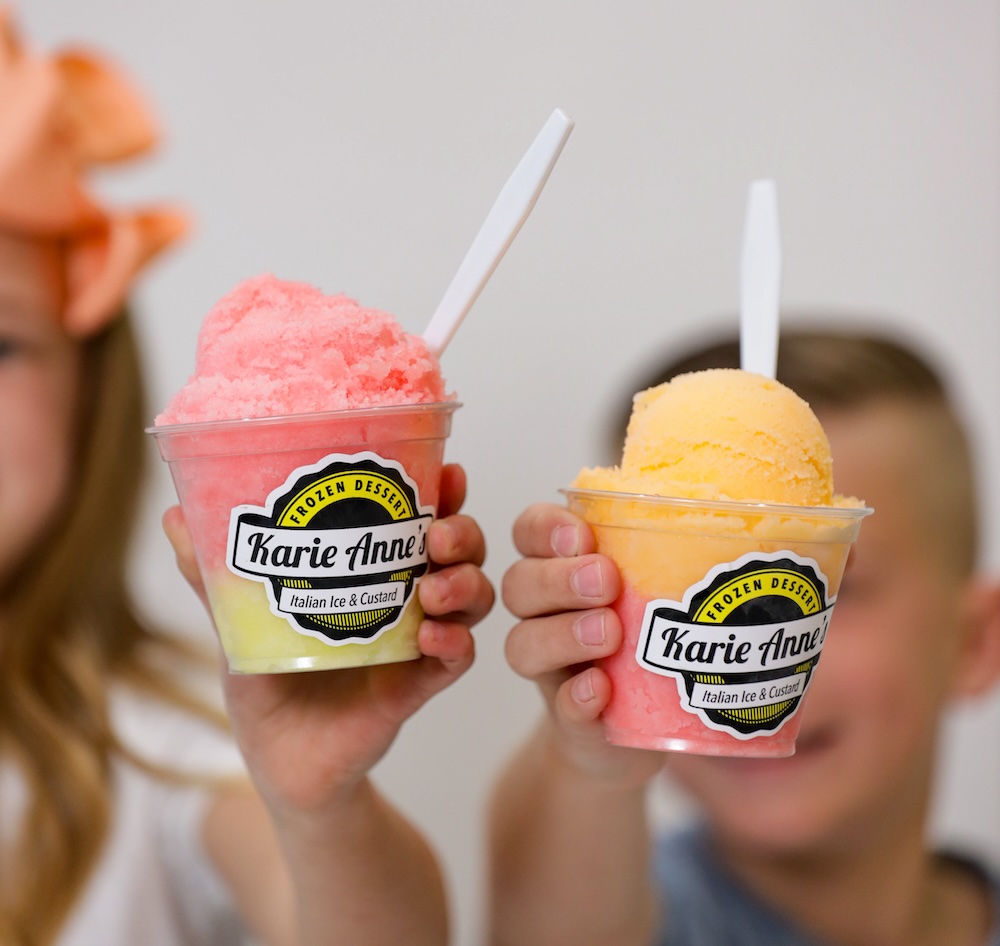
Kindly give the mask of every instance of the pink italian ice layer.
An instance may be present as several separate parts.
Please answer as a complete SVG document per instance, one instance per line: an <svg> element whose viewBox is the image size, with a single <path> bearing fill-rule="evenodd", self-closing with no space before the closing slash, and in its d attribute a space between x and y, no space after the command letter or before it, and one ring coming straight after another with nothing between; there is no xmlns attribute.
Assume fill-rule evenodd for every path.
<svg viewBox="0 0 1000 946"><path fill-rule="evenodd" d="M421 338L404 332L391 314L362 307L344 295L327 296L312 285L281 280L266 273L242 282L208 312L199 334L195 373L156 419L157 426L445 401L448 397L438 363Z"/></svg>
<svg viewBox="0 0 1000 946"><path fill-rule="evenodd" d="M755 736L752 740L741 740L727 733L706 727L699 718L682 707L678 687L684 685L674 678L649 672L636 662L635 653L645 608L650 599L627 585L613 607L619 616L625 633L623 645L617 653L599 662L611 679L613 688L611 698L602 715L607 738L614 743L652 749L689 751L709 755L740 756L787 756L792 754L801 719L801 711L795 713L773 734Z"/></svg>

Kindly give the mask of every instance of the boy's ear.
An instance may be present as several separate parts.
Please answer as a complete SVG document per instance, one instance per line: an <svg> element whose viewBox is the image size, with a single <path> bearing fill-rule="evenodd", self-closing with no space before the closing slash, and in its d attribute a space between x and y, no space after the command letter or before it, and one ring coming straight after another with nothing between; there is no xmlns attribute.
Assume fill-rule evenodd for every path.
<svg viewBox="0 0 1000 946"><path fill-rule="evenodd" d="M954 695L961 697L977 697L989 691L1000 679L1000 580L988 580L984 578L975 578L969 582L962 599L963 615L962 629L963 635L958 673L955 680Z"/></svg>

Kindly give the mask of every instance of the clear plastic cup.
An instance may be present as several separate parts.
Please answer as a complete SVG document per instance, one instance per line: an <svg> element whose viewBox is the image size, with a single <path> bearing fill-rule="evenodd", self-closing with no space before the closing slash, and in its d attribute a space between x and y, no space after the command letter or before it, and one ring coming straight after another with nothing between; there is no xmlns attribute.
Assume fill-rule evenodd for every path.
<svg viewBox="0 0 1000 946"><path fill-rule="evenodd" d="M419 657L416 634L423 615L415 589L427 566L426 533L436 510L444 448L456 403L435 403L149 428L169 468L192 538L216 627L232 673L265 673L329 669L405 661Z"/></svg>
<svg viewBox="0 0 1000 946"><path fill-rule="evenodd" d="M818 663L849 552L869 507L804 507L678 499L567 488L568 507L592 526L599 550L618 564L624 588L614 606L625 631L621 651L601 662L612 683L612 696L602 716L606 738L614 744L712 755L774 757L793 755L803 698Z"/></svg>

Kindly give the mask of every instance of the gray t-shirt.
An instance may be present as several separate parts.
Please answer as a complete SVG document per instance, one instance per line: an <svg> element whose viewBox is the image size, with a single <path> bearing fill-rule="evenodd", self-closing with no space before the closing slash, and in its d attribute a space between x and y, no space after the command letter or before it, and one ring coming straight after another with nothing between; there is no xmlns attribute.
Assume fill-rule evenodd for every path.
<svg viewBox="0 0 1000 946"><path fill-rule="evenodd" d="M695 828L667 835L658 843L655 855L656 880L666 906L655 946L830 946L825 942L799 929L784 916L745 889L729 876L715 858L706 833L702 828ZM960 858L960 862L981 875L991 889L994 915L992 930L983 946L1000 946L1000 883L995 875L973 862Z"/></svg>

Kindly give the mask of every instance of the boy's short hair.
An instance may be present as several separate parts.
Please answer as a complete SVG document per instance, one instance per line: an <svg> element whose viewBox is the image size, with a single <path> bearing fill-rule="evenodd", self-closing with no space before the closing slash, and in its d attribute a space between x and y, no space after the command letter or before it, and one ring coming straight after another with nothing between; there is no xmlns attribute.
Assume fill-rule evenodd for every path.
<svg viewBox="0 0 1000 946"><path fill-rule="evenodd" d="M964 575L974 570L978 552L978 506L969 438L941 375L924 356L905 343L883 335L836 329L782 329L779 345L777 379L800 395L820 415L830 412L846 413L879 404L908 409L921 427L919 466L927 473L928 498L935 508L931 516L939 527L941 540L956 568ZM722 367L739 367L739 340L734 334L701 345L654 369L634 390L644 390L687 372ZM630 402L617 418L615 450L620 450L631 408Z"/></svg>

